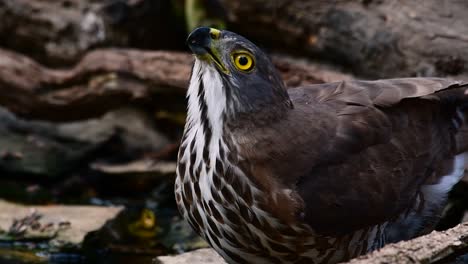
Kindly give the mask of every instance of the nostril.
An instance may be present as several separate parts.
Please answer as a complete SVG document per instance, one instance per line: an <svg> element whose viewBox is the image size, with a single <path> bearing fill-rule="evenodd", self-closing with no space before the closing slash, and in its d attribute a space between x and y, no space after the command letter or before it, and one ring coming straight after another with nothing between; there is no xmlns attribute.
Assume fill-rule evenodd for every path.
<svg viewBox="0 0 468 264"><path fill-rule="evenodd" d="M215 33L211 32L210 33L211 40L212 38L213 40L217 39L217 35Z"/></svg>

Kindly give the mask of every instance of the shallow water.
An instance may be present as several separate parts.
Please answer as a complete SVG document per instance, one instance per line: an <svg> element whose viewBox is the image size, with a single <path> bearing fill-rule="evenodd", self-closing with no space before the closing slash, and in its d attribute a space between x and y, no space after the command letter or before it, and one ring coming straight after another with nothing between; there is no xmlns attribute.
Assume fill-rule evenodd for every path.
<svg viewBox="0 0 468 264"><path fill-rule="evenodd" d="M156 256L180 253L206 245L179 216L173 197L172 179L165 182L161 182L149 191L140 193L136 195L120 196L113 195L110 189L106 192L89 192L88 187L78 190L65 197L54 197L53 193L46 192L55 188L41 188L34 194L40 197L41 204L51 204L55 198L66 204L82 204L105 206L125 206L124 210L113 219L109 221L99 230L88 234L85 239L81 248L74 247L64 248L58 248L52 243L46 239L42 241L22 241L5 236L0 243L0 263L33 263L73 264L90 263L130 263L134 264L145 263L151 263ZM0 186L0 198L8 198L13 202L28 203L35 198L28 192L22 198L19 192L11 192L15 188L24 190L28 188L19 182L15 184L7 184L8 190L2 190ZM84 193L90 193L95 195L84 195ZM16 195L11 198L12 193Z"/></svg>

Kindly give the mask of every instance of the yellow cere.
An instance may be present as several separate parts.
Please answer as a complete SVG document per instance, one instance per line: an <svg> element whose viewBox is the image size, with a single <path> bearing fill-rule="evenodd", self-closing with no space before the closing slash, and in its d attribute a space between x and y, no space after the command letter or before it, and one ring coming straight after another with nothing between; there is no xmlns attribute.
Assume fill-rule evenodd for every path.
<svg viewBox="0 0 468 264"><path fill-rule="evenodd" d="M212 28L210 28L210 32L209 33L211 38L214 39L219 39L221 32L222 31Z"/></svg>
<svg viewBox="0 0 468 264"><path fill-rule="evenodd" d="M246 52L240 52L238 53L234 53L232 57L233 57L234 64L237 69L242 71L247 72L253 69L254 65L254 61L253 56Z"/></svg>

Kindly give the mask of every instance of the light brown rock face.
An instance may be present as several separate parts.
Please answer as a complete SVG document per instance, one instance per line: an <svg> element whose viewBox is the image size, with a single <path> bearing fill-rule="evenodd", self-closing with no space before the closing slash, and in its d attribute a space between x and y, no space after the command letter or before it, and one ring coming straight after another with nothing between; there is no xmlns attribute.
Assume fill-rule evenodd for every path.
<svg viewBox="0 0 468 264"><path fill-rule="evenodd" d="M155 259L154 263L161 264L184 264L188 263L193 264L223 264L227 263L211 248L209 249L201 249L194 251L175 256L169 256L159 257Z"/></svg>
<svg viewBox="0 0 468 264"><path fill-rule="evenodd" d="M42 216L39 221L43 225L51 224L56 226L62 223L68 223L68 227L58 231L56 235L51 241L55 244L79 245L83 242L84 238L89 232L98 230L109 220L114 218L122 209L122 207L79 206L24 206L15 204L0 200L0 230L9 230L15 219L21 219L30 215L35 211Z"/></svg>

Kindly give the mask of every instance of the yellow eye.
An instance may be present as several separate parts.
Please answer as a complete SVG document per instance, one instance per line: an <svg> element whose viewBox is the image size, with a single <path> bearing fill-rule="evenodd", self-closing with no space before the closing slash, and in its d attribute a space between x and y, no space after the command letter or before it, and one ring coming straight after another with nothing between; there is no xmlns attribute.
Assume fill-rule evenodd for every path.
<svg viewBox="0 0 468 264"><path fill-rule="evenodd" d="M246 72L247 72L253 69L254 65L254 61L253 57L249 54L244 52L240 53L234 53L232 57L234 62L235 67L239 70Z"/></svg>

